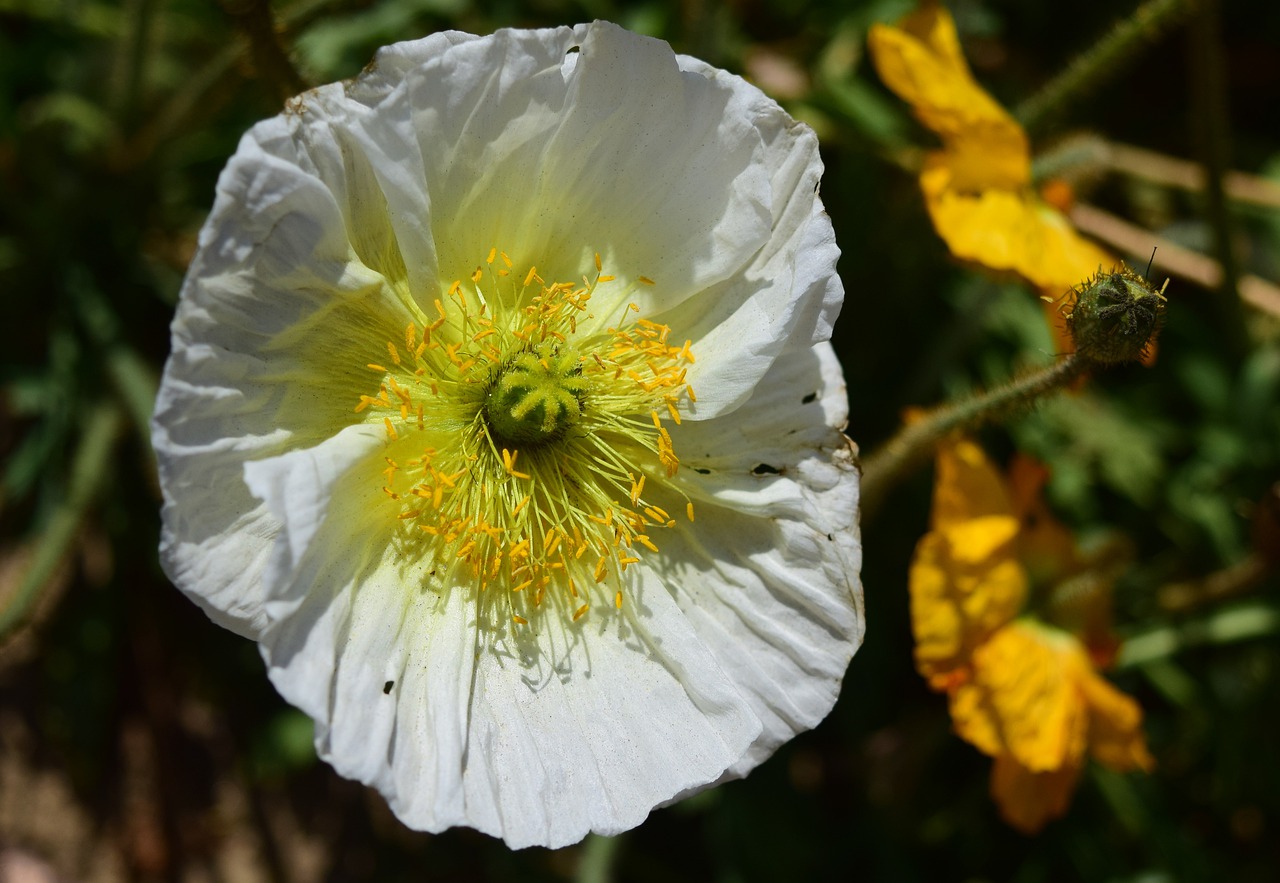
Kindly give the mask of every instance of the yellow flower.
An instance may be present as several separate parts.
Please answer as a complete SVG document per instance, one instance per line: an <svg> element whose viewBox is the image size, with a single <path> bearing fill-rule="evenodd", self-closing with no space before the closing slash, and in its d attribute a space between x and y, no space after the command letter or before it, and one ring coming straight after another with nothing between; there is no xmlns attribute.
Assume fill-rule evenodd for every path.
<svg viewBox="0 0 1280 883"><path fill-rule="evenodd" d="M927 155L919 179L928 212L937 231L955 257L998 271L1011 271L1030 281L1052 300L1115 259L1078 234L1064 215L1037 196L1032 188L1030 150L1026 134L1013 117L976 83L964 59L952 18L943 7L928 4L893 26L875 25L868 34L872 59L884 83L910 105L917 118L940 138L943 147Z"/></svg>
<svg viewBox="0 0 1280 883"><path fill-rule="evenodd" d="M974 649L1021 610L1027 592L1027 577L1017 558L1016 542L1020 526L1002 481L975 443L962 441L943 449L938 458L932 517L932 530L920 541L910 569L911 611L917 669L939 690L967 667Z"/></svg>
<svg viewBox="0 0 1280 883"><path fill-rule="evenodd" d="M1023 461L1015 465L1014 485L1008 488L976 444L960 439L939 451L931 531L919 542L910 570L911 608L917 667L935 689L947 692L956 733L995 760L990 788L1003 816L1012 825L1029 834L1065 812L1086 755L1115 770L1150 769L1153 764L1142 735L1140 706L1098 676L1084 644L1072 634L1018 616L1026 596L1029 579L1021 555L1060 576L1077 563L1064 528L1048 515L1032 491L1044 474Z"/></svg>

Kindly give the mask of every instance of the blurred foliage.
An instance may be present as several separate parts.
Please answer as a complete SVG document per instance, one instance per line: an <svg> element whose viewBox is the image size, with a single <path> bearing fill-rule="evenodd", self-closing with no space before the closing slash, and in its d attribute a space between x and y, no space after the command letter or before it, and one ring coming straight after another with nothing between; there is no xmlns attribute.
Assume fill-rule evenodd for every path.
<svg viewBox="0 0 1280 883"><path fill-rule="evenodd" d="M788 745L749 778L655 813L645 825L611 844L515 853L467 829L432 837L405 831L376 797L315 761L308 722L274 695L252 645L212 625L162 577L156 559L159 502L146 425L180 283L220 169L248 125L280 110L273 90L256 77L247 40L216 0L0 0L0 283L5 315L0 384L0 611L20 621L0 643L0 847L42 855L69 879L317 879L562 880L574 877L631 881L828 879L1117 880L1273 879L1280 862L1280 752L1280 606L1272 563L1280 559L1274 485L1280 477L1280 321L1256 310L1245 314L1249 351L1233 352L1214 293L1175 279L1157 363L1115 371L983 435L988 451L1032 454L1053 469L1048 498L1078 534L1121 533L1135 552L1115 595L1117 628L1130 637L1115 678L1144 705L1157 771L1148 777L1091 771L1068 817L1029 839L1003 826L986 794L988 762L950 734L945 705L913 670L904 571L930 510L928 471L904 484L865 530L868 632L831 719ZM352 77L380 45L450 27L475 32L608 18L753 79L819 132L828 169L821 190L844 254L839 266L849 295L836 336L852 399L849 433L867 451L892 434L903 410L997 382L1052 350L1033 291L950 263L924 212L914 176L898 168L931 139L868 69L865 30L911 9L908 0L647 0L294 0L272 4L281 41L308 82ZM1123 9L1099 0L1073 5L957 0L952 6L976 77L1008 106L1017 106L1111 26ZM1079 130L1194 159L1201 119L1188 87L1196 74L1184 27L1114 71L1111 80L1034 135L1038 151ZM1232 166L1280 182L1280 6L1265 0L1223 0L1221 42ZM1211 251L1214 236L1202 192L1099 172L1082 195L1168 240ZM1242 270L1273 279L1280 273L1280 210L1232 206L1228 219ZM1260 562L1248 579L1222 586L1207 579L1245 561Z"/></svg>

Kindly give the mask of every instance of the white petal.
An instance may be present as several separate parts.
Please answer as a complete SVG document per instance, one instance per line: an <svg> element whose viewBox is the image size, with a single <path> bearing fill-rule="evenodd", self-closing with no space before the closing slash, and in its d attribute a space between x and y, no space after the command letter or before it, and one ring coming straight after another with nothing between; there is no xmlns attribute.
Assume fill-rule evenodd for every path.
<svg viewBox="0 0 1280 883"><path fill-rule="evenodd" d="M770 377L740 409L717 419L690 425L676 437L681 457L714 440L715 455L687 458L680 469L683 488L694 500L696 523L662 541L663 562L670 562L664 575L685 614L724 670L732 672L765 726L761 736L731 773L742 776L797 732L813 727L827 714L837 698L843 674L864 630L857 516L857 473L847 441L831 425L842 426L846 404L838 365L828 345L808 350L790 350L777 361ZM760 474L757 468L762 461L778 472Z"/></svg>
<svg viewBox="0 0 1280 883"><path fill-rule="evenodd" d="M781 108L749 84L693 59L681 58L682 65L732 83L740 95L739 102L753 118L765 146L760 160L770 175L772 230L767 244L734 277L707 289L658 318L671 327L676 338L692 338L697 361L689 370L689 381L699 400L687 409L693 419L707 419L741 404L766 375L773 362L784 349L828 340L843 299L843 287L834 267L839 256L831 223L816 192L823 168L814 131L790 118Z"/></svg>
<svg viewBox="0 0 1280 883"><path fill-rule="evenodd" d="M288 512L290 533L281 537L271 571L270 623L262 637L263 652L278 690L318 721L317 749L341 773L379 787L406 824L432 831L463 823L504 838L511 846L566 845L592 831L615 833L638 824L654 806L719 778L754 743L762 725L730 675L719 667L660 582L638 586L620 615L604 609L574 624L551 612L535 638L519 639L478 621L473 587L461 584L440 596L423 588L423 573L436 562L398 560L386 541L386 508L377 508L381 443L376 433L352 430L324 445L248 466L249 483L276 513Z"/></svg>
<svg viewBox="0 0 1280 883"><path fill-rule="evenodd" d="M762 142L736 91L725 81L681 72L668 45L600 23L551 31L498 31L492 38L456 45L408 75L401 89L380 108L398 120L406 107L428 181L443 280L466 278L493 246L509 251L519 271L535 262L546 279L574 279L591 269L593 251L603 254L610 272L654 277L660 286L634 294L674 303L742 268L769 235L769 181L758 161Z"/></svg>
<svg viewBox="0 0 1280 883"><path fill-rule="evenodd" d="M342 161L344 143L320 122L322 102L315 98L307 125L295 117L270 120L248 133L218 182L218 200L200 236L201 247L188 274L173 327L173 350L165 370L152 427L165 497L162 560L170 577L222 624L252 637L263 625L261 573L279 523L249 494L242 477L244 463L316 443L350 420L361 392L373 392L366 363L384 353L387 330L403 327L410 316L386 277L361 261L356 249L394 276L398 247L384 208L373 211L360 201L372 192L367 161Z"/></svg>

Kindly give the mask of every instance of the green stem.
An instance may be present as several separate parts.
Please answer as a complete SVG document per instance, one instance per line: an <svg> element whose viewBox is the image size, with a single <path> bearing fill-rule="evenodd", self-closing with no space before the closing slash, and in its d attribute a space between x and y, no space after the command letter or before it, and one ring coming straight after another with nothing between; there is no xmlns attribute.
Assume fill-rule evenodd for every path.
<svg viewBox="0 0 1280 883"><path fill-rule="evenodd" d="M1015 116L1028 131L1036 129L1071 102L1097 86L1145 44L1152 43L1197 0L1147 0L1132 16L1122 21L1092 47L1076 58L1059 74L1015 110Z"/></svg>
<svg viewBox="0 0 1280 883"><path fill-rule="evenodd" d="M257 75L270 86L282 102L304 91L307 85L288 56L281 41L269 3L265 0L221 0L222 7L248 39L251 56Z"/></svg>
<svg viewBox="0 0 1280 883"><path fill-rule="evenodd" d="M122 130L132 118L140 100L146 66L150 57L149 48L155 2L151 0L127 0L123 11L124 21L115 58L112 82L111 105Z"/></svg>
<svg viewBox="0 0 1280 883"><path fill-rule="evenodd" d="M971 428L1020 406L1030 405L1045 395L1065 388L1085 371L1092 363L1078 354L1071 354L1044 368L1028 374L992 391L937 408L919 420L904 427L891 439L864 459L862 474L862 508L864 520L875 511L896 484L928 460L938 442L956 429Z"/></svg>
<svg viewBox="0 0 1280 883"><path fill-rule="evenodd" d="M1221 18L1218 0L1199 0L1197 14L1189 31L1191 46L1191 99L1194 133L1205 169L1205 211L1213 236L1214 251L1222 270L1222 278L1214 305L1224 342L1238 364L1245 357L1249 343L1238 287L1239 271L1233 248L1232 223L1228 212L1223 180L1229 168L1229 128L1225 64L1222 54Z"/></svg>
<svg viewBox="0 0 1280 883"><path fill-rule="evenodd" d="M193 74L185 79L180 90L171 95L155 116L127 143L117 164L127 168L141 165L150 159L159 145L181 130L195 111L210 104L208 99L219 83L231 73L237 61L248 47L248 39L238 35ZM281 11L279 20L288 33L296 33L333 7L341 4L347 0L300 0Z"/></svg>
<svg viewBox="0 0 1280 883"><path fill-rule="evenodd" d="M123 420L120 410L113 402L97 405L90 414L73 460L66 496L36 540L32 559L9 603L0 613L0 640L24 620L41 591L47 584L66 555L90 506L111 473L109 466Z"/></svg>
<svg viewBox="0 0 1280 883"><path fill-rule="evenodd" d="M581 848L578 868L574 879L579 883L610 883L614 878L614 865L619 849L624 839L624 835L608 837L592 833L588 835Z"/></svg>
<svg viewBox="0 0 1280 883"><path fill-rule="evenodd" d="M150 451L150 422L160 382L153 366L140 354L122 339L121 322L106 300L93 284L91 276L82 268L76 267L70 277L69 291L82 325L93 341L109 377L133 421L146 450Z"/></svg>

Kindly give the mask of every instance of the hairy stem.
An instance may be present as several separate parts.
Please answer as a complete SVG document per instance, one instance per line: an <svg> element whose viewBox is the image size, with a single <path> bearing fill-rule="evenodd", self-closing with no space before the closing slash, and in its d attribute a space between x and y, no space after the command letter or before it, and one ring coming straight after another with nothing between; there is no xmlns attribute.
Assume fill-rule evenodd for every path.
<svg viewBox="0 0 1280 883"><path fill-rule="evenodd" d="M1095 88L1140 48L1155 41L1197 0L1148 0L1128 18L1122 21L1087 51L1077 57L1059 74L1015 110L1015 116L1029 132L1038 128L1073 101Z"/></svg>
<svg viewBox="0 0 1280 883"><path fill-rule="evenodd" d="M892 438L863 460L862 507L864 518L869 516L877 509L892 488L930 458L938 442L954 430L974 427L1014 409L1032 404L1044 396L1065 388L1085 371L1092 363L1077 354L1071 354L1049 366L1018 378L997 389L937 408L920 419L905 426Z"/></svg>

